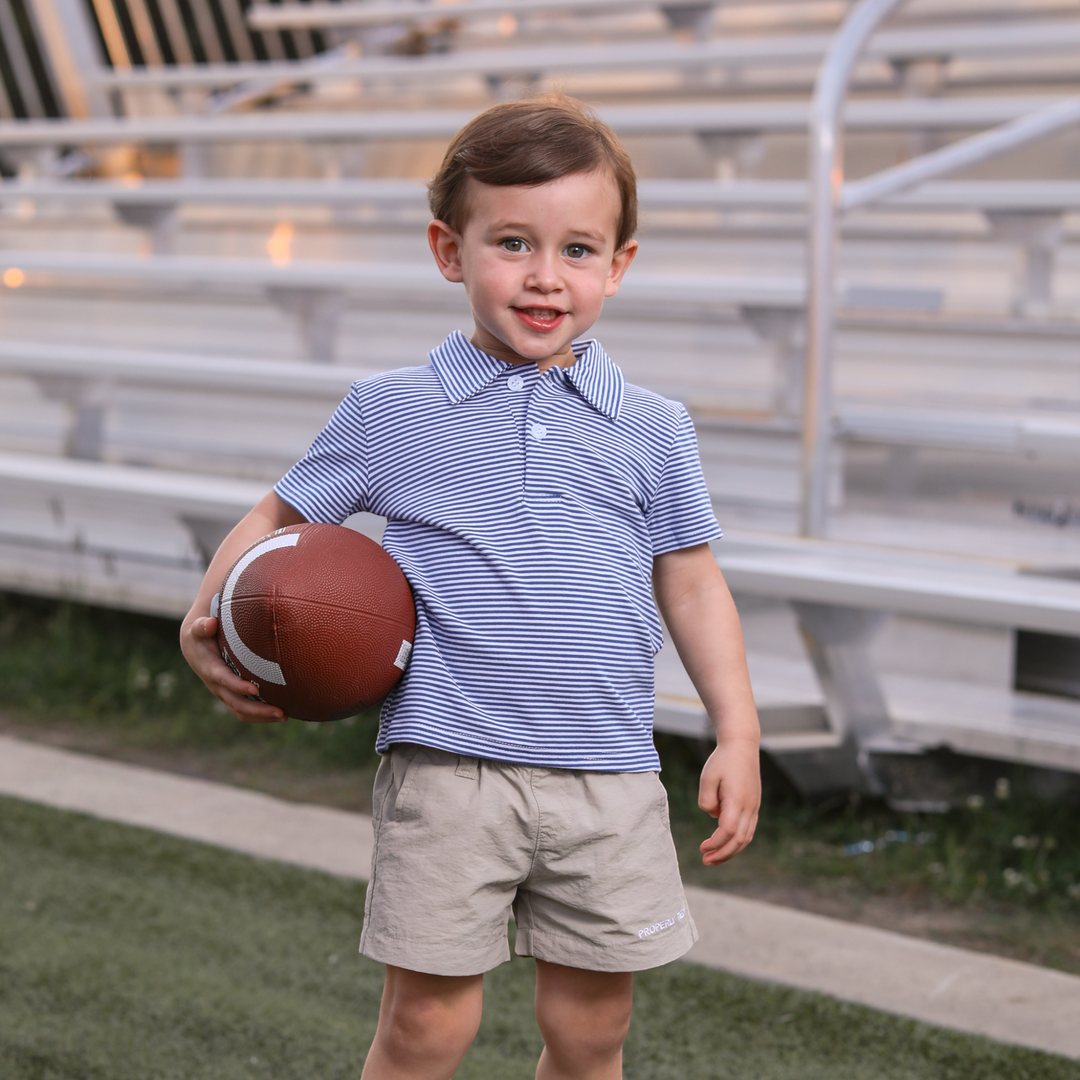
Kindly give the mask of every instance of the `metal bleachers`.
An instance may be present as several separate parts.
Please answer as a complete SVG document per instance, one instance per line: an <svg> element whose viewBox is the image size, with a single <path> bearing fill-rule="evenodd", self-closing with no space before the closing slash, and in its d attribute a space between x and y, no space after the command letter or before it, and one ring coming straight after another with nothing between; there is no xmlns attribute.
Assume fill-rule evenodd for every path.
<svg viewBox="0 0 1080 1080"><path fill-rule="evenodd" d="M563 74L655 71L691 73L700 77L713 70L733 71L770 65L817 65L833 40L829 34L801 34L788 37L728 37L694 41L647 41L601 45L560 45L445 52L414 56L391 55L337 56L332 63L312 61L207 65L178 68L161 67L105 73L97 79L100 87L121 92L172 87L199 87L219 90L251 80L279 83L327 83L351 79L367 79L394 85L445 80L469 76L490 80L526 78L532 80ZM904 29L879 34L867 48L864 59L906 64L929 60L943 65L953 57L1049 56L1080 51L1080 24L1074 20L1041 20L1027 25Z"/></svg>
<svg viewBox="0 0 1080 1080"><path fill-rule="evenodd" d="M215 34L185 25L188 59L164 20L140 31L129 0L86 5L64 0L101 37L65 66L53 34L40 37L55 65L58 107L1 123L0 224L0 586L179 615L217 542L304 447L354 377L421 359L466 314L461 289L438 276L424 249L425 182L452 133L489 101L559 84L587 96L626 141L641 175L642 253L596 331L631 379L685 401L695 418L707 481L726 535L715 550L742 611L767 749L807 794L854 788L912 802L890 781L889 763L935 748L1080 772L1080 688L1035 694L1015 643L1051 634L1080 647L1080 351L1080 187L1070 169L1080 117L1080 19L1061 5L860 0L840 24L817 4L779 24L765 4L670 6L619 0L254 5L223 3ZM658 656L657 727L695 737L708 734L701 704L669 647ZM847 160L823 153L842 111ZM573 33L588 18L588 44ZM378 536L378 521L353 523Z"/></svg>

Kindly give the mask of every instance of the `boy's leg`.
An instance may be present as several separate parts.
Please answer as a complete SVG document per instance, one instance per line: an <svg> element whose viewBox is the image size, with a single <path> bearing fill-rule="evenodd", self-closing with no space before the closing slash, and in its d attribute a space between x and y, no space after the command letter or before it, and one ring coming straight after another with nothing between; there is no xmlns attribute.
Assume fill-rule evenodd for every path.
<svg viewBox="0 0 1080 1080"><path fill-rule="evenodd" d="M376 1034L362 1071L362 1080L450 1080L474 1038L481 1019L483 976L443 976L426 974L388 965Z"/></svg>
<svg viewBox="0 0 1080 1080"><path fill-rule="evenodd" d="M632 973L582 970L537 959L535 1012L545 1044L536 1073L537 1080L622 1080L622 1047L629 1029L632 1003Z"/></svg>

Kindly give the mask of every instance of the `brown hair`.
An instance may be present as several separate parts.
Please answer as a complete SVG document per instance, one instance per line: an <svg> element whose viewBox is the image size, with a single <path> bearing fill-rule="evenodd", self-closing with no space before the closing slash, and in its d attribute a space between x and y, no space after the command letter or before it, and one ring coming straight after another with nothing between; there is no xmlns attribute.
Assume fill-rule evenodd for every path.
<svg viewBox="0 0 1080 1080"><path fill-rule="evenodd" d="M612 130L581 103L560 94L494 105L473 119L454 138L434 179L428 184L429 204L433 216L460 233L468 218L467 182L470 177L482 183L500 186L544 184L567 175L605 170L611 173L619 191L621 207L617 224L616 251L632 238L637 226L636 179L631 161Z"/></svg>

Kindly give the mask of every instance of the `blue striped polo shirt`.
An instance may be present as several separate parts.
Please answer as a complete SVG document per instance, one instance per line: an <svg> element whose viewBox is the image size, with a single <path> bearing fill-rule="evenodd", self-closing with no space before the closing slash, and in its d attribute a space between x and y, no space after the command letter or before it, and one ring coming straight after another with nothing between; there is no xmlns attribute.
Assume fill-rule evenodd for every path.
<svg viewBox="0 0 1080 1080"><path fill-rule="evenodd" d="M456 331L421 366L387 372L356 382L307 453L276 486L277 494L310 521L336 523L361 510L388 518L383 544L402 568L413 590L418 617L414 647L406 674L384 704L377 748L382 753L393 742L413 742L471 756L532 765L599 771L646 771L660 768L653 743L654 655L662 645L662 629L651 591L652 559L661 553L705 542L721 535L703 479L692 422L683 406L628 383L596 341L574 343L575 364L540 372L535 363L515 365L490 357Z"/></svg>

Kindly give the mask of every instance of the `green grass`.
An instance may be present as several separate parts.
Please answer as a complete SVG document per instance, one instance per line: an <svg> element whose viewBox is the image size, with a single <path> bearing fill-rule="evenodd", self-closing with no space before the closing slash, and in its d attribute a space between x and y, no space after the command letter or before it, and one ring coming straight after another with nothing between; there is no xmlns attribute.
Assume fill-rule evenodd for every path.
<svg viewBox="0 0 1080 1080"><path fill-rule="evenodd" d="M1002 764L997 770L1008 783L999 788L1002 797L979 797L948 813L918 814L892 811L883 803L847 797L816 805L800 800L766 761L764 767L765 800L754 845L756 855L768 859L767 867L757 859L735 860L721 874L731 885L747 880L748 875L841 880L871 892L885 888L901 893L930 895L953 904L976 903L987 899L1033 910L1080 914L1080 832L1075 828L1078 808L1075 798L1050 800L1038 797L1028 788L1026 770ZM699 756L688 741L657 735L674 822L681 833L693 836L708 827L696 805ZM687 871L696 875L695 858L687 858Z"/></svg>
<svg viewBox="0 0 1080 1080"><path fill-rule="evenodd" d="M901 814L878 803L845 800L813 806L799 800L766 760L764 802L757 838L747 851L722 868L702 868L697 846L713 825L696 807L698 749L688 741L660 735L657 739L672 807L673 828L686 880L809 907L845 918L859 918L1080 973L1080 830L1076 830L1077 799L1045 800L1026 790L1029 773L1002 765L999 775L1010 780L1008 799L987 792L981 804L942 815ZM363 810L369 806L377 717L375 712L335 724L242 725L222 710L186 666L178 649L176 621L0 593L0 710L25 733L63 732L69 744L257 787L285 797ZM929 911L932 926L896 923L907 912ZM847 846L873 840L875 850L847 855Z"/></svg>
<svg viewBox="0 0 1080 1080"><path fill-rule="evenodd" d="M374 738L378 723L378 710L335 724L240 725L208 692L184 661L178 642L179 621L0 592L0 706L26 718L59 717L118 735L133 745L265 750L313 765L367 769L375 763Z"/></svg>
<svg viewBox="0 0 1080 1080"><path fill-rule="evenodd" d="M356 954L364 896L363 885L13 800L0 799L0 1060L4 1080L228 1080L257 1077L320 1080L358 1076L377 1016L382 969ZM763 1080L1077 1080L1077 1063L925 1026L810 994L761 985L680 963L637 977L635 1016L626 1054L627 1080L733 1078ZM487 976L483 1027L458 1076L464 1080L531 1078L541 1043L531 1014L532 964L516 959Z"/></svg>

